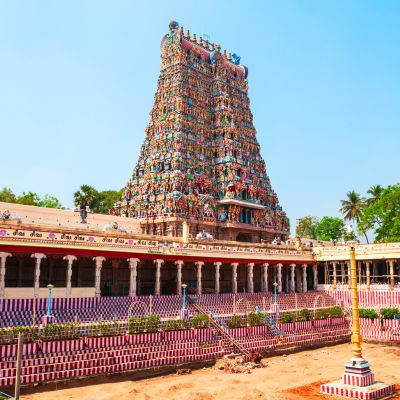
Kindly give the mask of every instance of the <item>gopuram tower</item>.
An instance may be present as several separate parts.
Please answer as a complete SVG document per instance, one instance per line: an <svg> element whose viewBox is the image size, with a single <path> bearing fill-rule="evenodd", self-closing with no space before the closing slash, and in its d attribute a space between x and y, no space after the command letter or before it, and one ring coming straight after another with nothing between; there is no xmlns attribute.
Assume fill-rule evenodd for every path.
<svg viewBox="0 0 400 400"><path fill-rule="evenodd" d="M139 159L124 192L123 199L110 211L116 214L139 219L143 233L166 236L182 236L184 230L194 239L200 232L205 236L222 240L252 242L272 241L275 237L286 238L289 231L289 222L279 203L266 172L266 165L260 154L260 146L257 140L248 95L247 68L241 64L239 56L221 51L220 46L184 32L177 22L171 20L168 32L161 41L161 67L155 101L146 130L146 137L140 151Z"/></svg>

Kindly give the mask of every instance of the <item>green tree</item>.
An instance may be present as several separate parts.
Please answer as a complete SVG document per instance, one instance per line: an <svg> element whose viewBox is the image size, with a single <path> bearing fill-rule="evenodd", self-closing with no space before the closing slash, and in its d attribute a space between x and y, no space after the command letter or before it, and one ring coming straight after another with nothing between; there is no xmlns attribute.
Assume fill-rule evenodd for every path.
<svg viewBox="0 0 400 400"><path fill-rule="evenodd" d="M4 187L0 192L0 200L1 202L16 203L17 201L17 199L15 195L10 188Z"/></svg>
<svg viewBox="0 0 400 400"><path fill-rule="evenodd" d="M40 198L37 193L28 191L30 192L24 192L19 196L17 198L17 203L19 204L35 206L40 206Z"/></svg>
<svg viewBox="0 0 400 400"><path fill-rule="evenodd" d="M57 198L53 196L46 194L44 197L39 200L39 206L49 208L63 209L64 208Z"/></svg>
<svg viewBox="0 0 400 400"><path fill-rule="evenodd" d="M96 212L97 208L101 205L101 197L99 193L96 189L89 185L81 185L78 191L75 192L73 196L74 198L74 202L75 206L79 206L84 207L88 206L92 211Z"/></svg>
<svg viewBox="0 0 400 400"><path fill-rule="evenodd" d="M370 205L374 203L379 199L383 192L384 188L380 185L374 185L366 192L371 196L367 198L367 205Z"/></svg>
<svg viewBox="0 0 400 400"><path fill-rule="evenodd" d="M337 241L341 239L346 234L345 223L341 218L335 217L324 216L319 223L316 229L317 239L325 241Z"/></svg>
<svg viewBox="0 0 400 400"><path fill-rule="evenodd" d="M123 189L119 190L108 190L102 191L99 193L100 199L100 203L95 211L96 212L104 214L108 214L110 209L112 208L115 203L116 202L120 200L122 196Z"/></svg>
<svg viewBox="0 0 400 400"><path fill-rule="evenodd" d="M306 217L299 218L297 223L296 230L296 236L303 237L301 238L317 239L316 229L318 225L319 221L317 217L313 216L304 216Z"/></svg>
<svg viewBox="0 0 400 400"><path fill-rule="evenodd" d="M366 200L353 190L347 193L347 199L341 201L342 206L339 211L342 213L345 220L353 221L358 225L361 220L363 213L363 211L366 205ZM368 244L369 242L365 229L361 229L361 231L364 235Z"/></svg>
<svg viewBox="0 0 400 400"><path fill-rule="evenodd" d="M378 198L364 209L363 215L359 225L359 229L364 231L372 228L375 232L375 240L379 242L393 242L400 241L400 183L393 185L389 186L383 190Z"/></svg>

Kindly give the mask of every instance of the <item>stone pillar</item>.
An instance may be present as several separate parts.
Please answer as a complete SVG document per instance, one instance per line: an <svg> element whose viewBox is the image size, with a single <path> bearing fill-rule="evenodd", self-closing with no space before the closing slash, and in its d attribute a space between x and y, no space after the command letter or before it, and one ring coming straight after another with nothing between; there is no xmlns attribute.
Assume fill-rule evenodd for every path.
<svg viewBox="0 0 400 400"><path fill-rule="evenodd" d="M103 257L97 256L99 257L94 257L93 259L95 262L95 297L100 297L101 295L101 287L100 289L101 281L101 271L103 263L106 260L105 257Z"/></svg>
<svg viewBox="0 0 400 400"><path fill-rule="evenodd" d="M268 269L269 265L268 263L264 263L263 266L263 288L265 292L268 292Z"/></svg>
<svg viewBox="0 0 400 400"><path fill-rule="evenodd" d="M341 269L341 282L343 286L345 283L345 271L344 262L342 262L340 263Z"/></svg>
<svg viewBox="0 0 400 400"><path fill-rule="evenodd" d="M277 267L278 268L277 273L277 281L278 285L277 289L278 293L281 293L282 291L282 268L283 264L278 264Z"/></svg>
<svg viewBox="0 0 400 400"><path fill-rule="evenodd" d="M0 298L4 298L5 296L5 283L6 265L6 261L7 257L11 257L13 255L12 254L4 252L0 252Z"/></svg>
<svg viewBox="0 0 400 400"><path fill-rule="evenodd" d="M371 262L369 261L367 261L365 262L366 266L366 284L367 290L370 290L370 266Z"/></svg>
<svg viewBox="0 0 400 400"><path fill-rule="evenodd" d="M184 264L184 261L180 260L175 261L175 263L177 267L177 289L176 287L177 293L178 295L182 295L182 268Z"/></svg>
<svg viewBox="0 0 400 400"><path fill-rule="evenodd" d="M290 282L290 290L291 292L295 292L295 270L296 264L291 264L290 267L291 267Z"/></svg>
<svg viewBox="0 0 400 400"><path fill-rule="evenodd" d="M303 291L304 293L307 292L307 264L303 264L302 266L303 270Z"/></svg>
<svg viewBox="0 0 400 400"><path fill-rule="evenodd" d="M72 255L68 255L63 257L63 260L66 260L67 262L66 284L66 297L69 298L71 297L72 287L71 283L72 271L72 266L74 261L78 259L74 256Z"/></svg>
<svg viewBox="0 0 400 400"><path fill-rule="evenodd" d="M333 289L336 290L337 288L337 273L336 269L337 263L335 262L332 263L333 267Z"/></svg>
<svg viewBox="0 0 400 400"><path fill-rule="evenodd" d="M236 294L237 292L237 268L239 264L240 263L233 263L231 264L232 268L232 293Z"/></svg>
<svg viewBox="0 0 400 400"><path fill-rule="evenodd" d="M249 263L247 267L247 280L248 292L250 293L254 293L254 286L253 273L254 263Z"/></svg>
<svg viewBox="0 0 400 400"><path fill-rule="evenodd" d="M222 264L222 262L216 262L214 263L215 269L215 293L218 294L220 293L220 268Z"/></svg>
<svg viewBox="0 0 400 400"><path fill-rule="evenodd" d="M315 264L313 266L313 289L316 290L317 290L318 280L318 266L319 265Z"/></svg>
<svg viewBox="0 0 400 400"><path fill-rule="evenodd" d="M197 268L197 289L196 293L197 295L201 295L202 293L202 268L205 262L199 261L195 263L195 264Z"/></svg>
<svg viewBox="0 0 400 400"><path fill-rule="evenodd" d="M34 280L34 297L35 299L39 297L39 293L40 275L40 269L41 259L46 258L45 254L41 253L35 253L31 255L31 258L35 258L36 259L35 263Z"/></svg>
<svg viewBox="0 0 400 400"><path fill-rule="evenodd" d="M302 274L300 269L298 267L296 270L296 280L297 292L302 292Z"/></svg>
<svg viewBox="0 0 400 400"><path fill-rule="evenodd" d="M130 258L128 259L127 260L129 265L130 275L129 296L132 297L136 297L137 295L137 268L140 261L138 258Z"/></svg>
<svg viewBox="0 0 400 400"><path fill-rule="evenodd" d="M351 285L351 273L350 262L346 262L348 275L348 286L350 289Z"/></svg>
<svg viewBox="0 0 400 400"><path fill-rule="evenodd" d="M394 264L395 260L389 260L389 264L390 282L390 290L393 291L395 286L394 269Z"/></svg>
<svg viewBox="0 0 400 400"><path fill-rule="evenodd" d="M161 294L161 267L164 262L164 260L162 259L157 259L152 262L156 265L155 288L154 295L156 295L156 296Z"/></svg>

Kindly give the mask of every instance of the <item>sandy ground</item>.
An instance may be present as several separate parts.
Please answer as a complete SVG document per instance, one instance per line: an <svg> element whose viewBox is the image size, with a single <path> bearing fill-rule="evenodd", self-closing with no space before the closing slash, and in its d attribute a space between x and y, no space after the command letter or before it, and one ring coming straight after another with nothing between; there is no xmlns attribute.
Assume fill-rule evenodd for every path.
<svg viewBox="0 0 400 400"><path fill-rule="evenodd" d="M88 381L79 383L80 387L73 387L69 388L62 384L58 385L58 390L51 390L45 387L38 387L36 393L23 395L21 399L28 400L94 400L124 399L133 400L251 400L277 399L281 400L324 399L330 397L319 395L319 385L325 382L339 379L343 370L344 363L350 358L351 348L349 344L318 349L285 356L279 356L265 359L269 367L253 370L251 374L227 374L221 371L210 368L195 371L190 375L171 375L134 381L128 378L123 381L113 382L116 378L111 377ZM364 356L372 365L373 371L377 379L389 383L400 383L400 348L369 344L364 344Z"/></svg>

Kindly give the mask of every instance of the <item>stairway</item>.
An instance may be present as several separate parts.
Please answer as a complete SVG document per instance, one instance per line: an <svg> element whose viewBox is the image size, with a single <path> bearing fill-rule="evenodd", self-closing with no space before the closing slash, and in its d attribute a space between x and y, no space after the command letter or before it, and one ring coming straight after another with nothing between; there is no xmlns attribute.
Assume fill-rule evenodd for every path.
<svg viewBox="0 0 400 400"><path fill-rule="evenodd" d="M228 353L236 350L242 354L245 361L247 361L250 359L251 353L240 344L235 338L228 334L227 329L228 328L225 322L221 319L217 313L210 313L204 310L191 298L187 297L188 302L194 309L198 314L206 314L210 315L210 322L211 328L215 330L218 336L221 341L223 347Z"/></svg>

